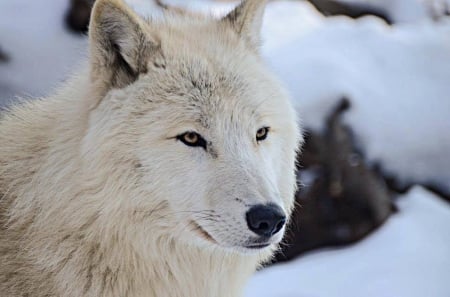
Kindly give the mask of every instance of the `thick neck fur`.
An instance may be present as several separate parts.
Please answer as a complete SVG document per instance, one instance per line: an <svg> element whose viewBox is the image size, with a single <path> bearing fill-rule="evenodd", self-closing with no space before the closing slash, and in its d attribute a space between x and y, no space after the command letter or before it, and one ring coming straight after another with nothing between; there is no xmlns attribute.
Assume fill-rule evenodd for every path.
<svg viewBox="0 0 450 297"><path fill-rule="evenodd" d="M245 255L234 252L227 252L220 248L192 246L180 239L182 234L175 234L165 222L172 216L162 201L155 204L152 211L138 212L129 198L144 199L143 195L132 184L139 179L129 164L134 160L122 159L107 167L98 165L94 160L117 157L101 150L94 152L82 145L88 134L90 117L87 105L81 98L89 96L88 89L86 79L76 79L54 97L28 102L13 108L1 118L0 128L0 188L3 196L0 202L0 290L5 296L14 297L22 296L47 297L67 296L74 297L102 296L115 297L160 297L169 296L168 287L171 297L213 297L238 296L244 283L259 263L260 255ZM95 158L88 158L87 154L100 154Z"/></svg>

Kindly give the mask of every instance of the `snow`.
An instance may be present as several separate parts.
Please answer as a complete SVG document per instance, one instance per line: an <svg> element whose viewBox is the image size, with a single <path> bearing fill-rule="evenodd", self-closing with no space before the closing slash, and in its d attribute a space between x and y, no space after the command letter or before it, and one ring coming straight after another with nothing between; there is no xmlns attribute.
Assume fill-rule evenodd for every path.
<svg viewBox="0 0 450 297"><path fill-rule="evenodd" d="M30 96L34 97L47 95L58 85L60 81L67 77L80 59L85 54L87 46L87 40L77 35L68 33L65 29L63 21L63 16L69 1L53 0L41 0L37 1L19 0L10 1L0 0L0 46L11 58L11 62L4 64L0 64L0 103L5 104L14 96Z"/></svg>
<svg viewBox="0 0 450 297"><path fill-rule="evenodd" d="M423 4L425 0L359 0L376 2L397 14L396 19L405 21L400 25L389 27L375 17L366 17L356 21L343 17L324 18L307 2L286 1L270 3L266 13L263 31L264 46L262 50L263 56L292 94L292 99L304 125L319 130L325 116L342 95L347 95L353 106L345 118L355 131L370 162L380 162L383 167L405 179L436 183L450 187L450 21L431 22ZM447 279L450 269L450 206L418 186L398 201L400 212L392 217L383 227L365 240L349 248L311 253L293 262L269 268L256 274L247 288L246 297L321 297L346 296L410 297L421 296L450 297L450 285ZM5 104L15 96L45 96L70 74L71 69L77 68L86 55L87 41L85 37L69 33L63 27L63 16L68 0L12 1L0 0L0 47L13 58L9 63L0 65L0 104ZM181 4L195 10L208 11L213 8L215 14L222 15L232 8L233 3L221 3L213 6L205 0L169 0L174 4ZM131 5L145 15L156 11L150 0L127 0Z"/></svg>
<svg viewBox="0 0 450 297"><path fill-rule="evenodd" d="M419 187L415 187L398 202L399 213L391 217L383 227L364 240L350 247L344 249L319 251L310 253L289 263L276 265L260 271L252 278L247 287L245 297L370 297L422 297L426 296L441 297L450 297L450 284L447 277L450 271L450 207L439 198Z"/></svg>

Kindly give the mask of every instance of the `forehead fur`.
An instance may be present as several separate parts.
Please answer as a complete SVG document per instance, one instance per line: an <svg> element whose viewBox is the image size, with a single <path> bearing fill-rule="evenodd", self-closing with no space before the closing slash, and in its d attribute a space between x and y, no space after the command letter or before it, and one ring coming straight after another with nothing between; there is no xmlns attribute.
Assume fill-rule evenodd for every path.
<svg viewBox="0 0 450 297"><path fill-rule="evenodd" d="M210 126L210 121L214 121L216 117L221 117L225 114L229 115L230 119L239 122L244 114L248 117L241 123L247 123L251 120L262 121L265 116L273 115L278 111L282 110L285 103L284 93L272 82L270 77L265 75L264 70L260 65L244 60L238 60L234 58L224 59L224 55L231 55L230 53L206 58L193 53L184 53L184 59L179 55L167 55L164 67L149 67L149 71L136 82L134 89L160 110L167 106L168 113L178 116L178 121L182 120L199 122L206 128ZM173 113L178 108L180 112Z"/></svg>
<svg viewBox="0 0 450 297"><path fill-rule="evenodd" d="M251 53L256 55L256 50L247 43L245 39L241 38L227 23L221 22L212 17L201 15L183 15L171 13L166 13L164 18L159 21L147 21L152 29L153 27L155 33L161 41L164 51L176 52L177 54L188 53L193 50L200 56L202 55L207 57L231 52L238 53Z"/></svg>

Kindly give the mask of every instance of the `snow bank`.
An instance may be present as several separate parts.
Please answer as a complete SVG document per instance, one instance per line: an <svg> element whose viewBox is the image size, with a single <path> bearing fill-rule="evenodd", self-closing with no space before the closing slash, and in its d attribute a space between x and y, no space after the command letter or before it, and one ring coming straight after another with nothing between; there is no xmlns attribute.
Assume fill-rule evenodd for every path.
<svg viewBox="0 0 450 297"><path fill-rule="evenodd" d="M314 252L306 255L290 263L277 265L258 272L248 284L245 297L362 297L422 297L426 296L441 297L450 296L450 285L448 278L450 263L450 206L422 188L416 186L398 202L400 212L395 215L380 229L360 243L345 249Z"/></svg>

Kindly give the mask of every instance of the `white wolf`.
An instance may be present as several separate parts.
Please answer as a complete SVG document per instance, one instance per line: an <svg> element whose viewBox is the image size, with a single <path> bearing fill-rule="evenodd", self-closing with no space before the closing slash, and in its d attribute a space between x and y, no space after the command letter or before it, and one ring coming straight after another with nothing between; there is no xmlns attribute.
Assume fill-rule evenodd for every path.
<svg viewBox="0 0 450 297"><path fill-rule="evenodd" d="M295 187L295 156L301 137L294 111L284 91L264 67L258 53L259 33L265 1L247 0L222 19L170 13L160 22L142 20L120 0L98 0L94 8L90 26L90 57L85 69L52 97L18 104L2 115L0 127L0 295L7 297L99 297L166 297L220 297L239 296L246 280L263 260L267 260L282 238L286 219L291 212Z"/></svg>

